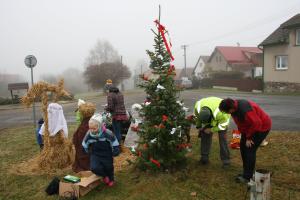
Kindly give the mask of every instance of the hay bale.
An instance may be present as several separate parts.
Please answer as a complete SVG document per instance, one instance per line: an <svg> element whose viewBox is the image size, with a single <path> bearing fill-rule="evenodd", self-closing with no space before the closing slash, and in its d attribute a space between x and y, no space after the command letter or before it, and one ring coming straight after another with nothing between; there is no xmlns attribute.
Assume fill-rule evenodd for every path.
<svg viewBox="0 0 300 200"><path fill-rule="evenodd" d="M96 109L96 108L95 104L91 103L85 103L79 106L79 111L82 115L84 118L91 117L94 113Z"/></svg>
<svg viewBox="0 0 300 200"><path fill-rule="evenodd" d="M136 158L136 156L132 154L130 150L128 148L124 148L122 153L119 156L115 157L114 158L114 168L115 172L124 170L124 169L128 168L128 167L130 164L130 162L134 162Z"/></svg>
<svg viewBox="0 0 300 200"><path fill-rule="evenodd" d="M71 141L68 139L64 138L63 133L61 130L60 132L53 137L49 137L49 141L45 142L45 146L39 157L39 167L42 169L61 169L66 167L72 164L74 160L74 153Z"/></svg>

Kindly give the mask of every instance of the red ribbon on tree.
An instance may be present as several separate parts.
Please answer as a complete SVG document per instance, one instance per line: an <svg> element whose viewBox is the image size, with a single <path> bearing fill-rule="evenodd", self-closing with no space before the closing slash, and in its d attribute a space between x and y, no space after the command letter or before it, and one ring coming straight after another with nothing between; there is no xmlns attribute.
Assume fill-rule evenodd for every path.
<svg viewBox="0 0 300 200"><path fill-rule="evenodd" d="M164 115L162 115L162 121L164 122L168 120L168 116Z"/></svg>
<svg viewBox="0 0 300 200"><path fill-rule="evenodd" d="M183 149L190 148L193 146L189 143L181 143L183 144L178 144L177 146L177 150L182 150Z"/></svg>
<svg viewBox="0 0 300 200"><path fill-rule="evenodd" d="M193 122L194 121L194 117L192 113L190 116L189 114L186 118L188 121Z"/></svg>
<svg viewBox="0 0 300 200"><path fill-rule="evenodd" d="M173 64L171 64L168 70L167 76L168 75L172 75L170 74L176 75L175 71L174 73L175 69L175 68Z"/></svg>
<svg viewBox="0 0 300 200"><path fill-rule="evenodd" d="M159 168L160 168L160 163L156 160L155 160L152 158L150 158L150 161L154 164Z"/></svg>
<svg viewBox="0 0 300 200"><path fill-rule="evenodd" d="M163 126L162 122L161 124L159 124L158 128L162 129L166 128L164 124Z"/></svg>
<svg viewBox="0 0 300 200"><path fill-rule="evenodd" d="M158 30L162 36L164 43L168 53L169 53L170 57L173 62L174 58L171 52L169 45L165 36L166 31L167 32L164 26L160 24L161 23L157 20L153 21L155 22L158 28ZM171 44L170 42L170 46L172 46Z"/></svg>
<svg viewBox="0 0 300 200"><path fill-rule="evenodd" d="M141 151L137 151L137 156L139 157L143 156L142 155Z"/></svg>

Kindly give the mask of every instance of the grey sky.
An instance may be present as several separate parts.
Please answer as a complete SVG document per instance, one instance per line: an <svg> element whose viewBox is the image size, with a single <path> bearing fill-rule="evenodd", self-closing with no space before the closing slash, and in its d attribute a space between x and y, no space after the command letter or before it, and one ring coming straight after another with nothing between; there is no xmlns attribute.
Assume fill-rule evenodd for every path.
<svg viewBox="0 0 300 200"><path fill-rule="evenodd" d="M158 4L162 5L162 17L161 21L169 30L173 46L173 51L175 58L175 66L183 67L183 51L180 46L188 43L187 54L187 66L194 66L199 55L210 55L216 45L236 45L237 41L243 46L256 46L282 23L294 15L300 12L300 0L205 0L188 0L184 1L166 0L118 0L22 0L0 0L0 73L14 73L23 74L26 78L30 78L29 69L24 66L25 55L32 54L38 58L38 66L34 68L35 80L42 74L49 73L54 74L59 73L70 67L83 68L84 61L90 50L96 43L97 39L106 39L114 46L123 57L123 62L133 69L138 61L142 59L149 60L144 50L153 48L153 35L150 29L155 28L153 21L158 15Z"/></svg>

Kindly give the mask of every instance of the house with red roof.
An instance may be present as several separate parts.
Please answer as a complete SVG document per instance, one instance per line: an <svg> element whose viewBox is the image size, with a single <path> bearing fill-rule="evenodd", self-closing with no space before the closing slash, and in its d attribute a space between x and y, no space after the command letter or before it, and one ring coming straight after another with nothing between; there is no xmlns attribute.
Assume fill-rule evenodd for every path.
<svg viewBox="0 0 300 200"><path fill-rule="evenodd" d="M262 75L262 56L263 58L262 50L256 47L250 47L230 46L216 46L208 61L208 65L212 71L239 71L244 73L245 77L254 77Z"/></svg>
<svg viewBox="0 0 300 200"><path fill-rule="evenodd" d="M300 91L300 14L297 14L282 24L262 42L259 46L263 48L264 62L264 83L265 91L269 92L276 91Z"/></svg>

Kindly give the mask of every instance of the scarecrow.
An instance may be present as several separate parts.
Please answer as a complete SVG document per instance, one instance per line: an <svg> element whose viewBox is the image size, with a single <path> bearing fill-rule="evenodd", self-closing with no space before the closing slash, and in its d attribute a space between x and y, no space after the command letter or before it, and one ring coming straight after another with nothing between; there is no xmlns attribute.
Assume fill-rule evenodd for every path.
<svg viewBox="0 0 300 200"><path fill-rule="evenodd" d="M28 107L34 102L38 99L41 99L42 105L42 109L44 122L43 126L44 126L42 133L44 142L44 147L41 153L38 157L38 164L41 169L61 169L66 167L70 165L73 161L73 153L72 144L67 137L67 127L66 122L63 115L62 107L56 103L60 97L70 95L63 89L64 81L60 80L57 85L47 83L42 81L35 84L31 87L26 96L22 97L22 103ZM54 103L48 104L48 93L51 91ZM57 123L56 120L59 120L63 123ZM60 119L56 118L59 116Z"/></svg>

